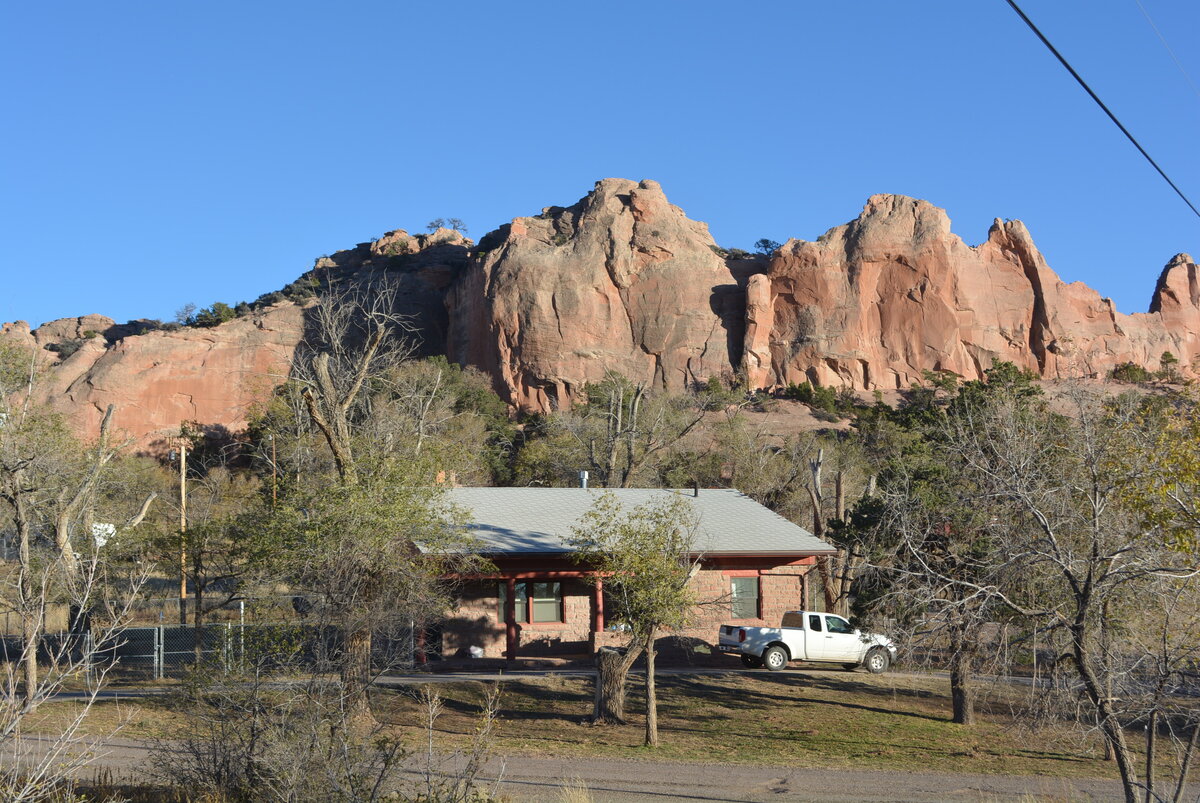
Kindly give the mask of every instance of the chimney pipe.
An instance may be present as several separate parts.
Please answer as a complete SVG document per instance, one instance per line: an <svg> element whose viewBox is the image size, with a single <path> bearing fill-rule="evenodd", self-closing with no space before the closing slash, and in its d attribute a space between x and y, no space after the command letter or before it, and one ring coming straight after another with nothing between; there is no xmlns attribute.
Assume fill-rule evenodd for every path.
<svg viewBox="0 0 1200 803"><path fill-rule="evenodd" d="M589 472L586 470L581 470L578 472L579 482L579 487L583 489L588 489Z"/></svg>
<svg viewBox="0 0 1200 803"><path fill-rule="evenodd" d="M693 496L698 499L699 493L699 485L697 480L693 480Z"/></svg>

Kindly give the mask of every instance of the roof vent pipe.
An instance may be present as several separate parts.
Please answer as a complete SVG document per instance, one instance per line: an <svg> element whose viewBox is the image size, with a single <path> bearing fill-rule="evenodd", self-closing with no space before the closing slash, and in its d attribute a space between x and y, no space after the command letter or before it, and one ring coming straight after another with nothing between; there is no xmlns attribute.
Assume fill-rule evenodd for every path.
<svg viewBox="0 0 1200 803"><path fill-rule="evenodd" d="M586 470L580 470L578 474L579 480L579 487L583 489L587 489L588 487L589 472Z"/></svg>
<svg viewBox="0 0 1200 803"><path fill-rule="evenodd" d="M699 485L697 480L693 480L693 496L698 499L699 493Z"/></svg>

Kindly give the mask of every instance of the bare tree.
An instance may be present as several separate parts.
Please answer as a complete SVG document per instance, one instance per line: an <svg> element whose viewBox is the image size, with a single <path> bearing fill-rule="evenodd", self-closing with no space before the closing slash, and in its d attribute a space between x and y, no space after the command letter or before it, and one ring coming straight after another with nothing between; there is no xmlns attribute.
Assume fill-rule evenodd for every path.
<svg viewBox="0 0 1200 803"><path fill-rule="evenodd" d="M1013 610L1060 629L1066 637L1066 659L1078 677L1080 691L1095 713L1094 719L1118 766L1128 801L1133 801L1150 785L1137 770L1125 728L1137 715L1137 698L1121 692L1121 676L1127 674L1129 661L1114 661L1101 634L1131 599L1144 602L1162 581L1189 582L1200 572L1189 553L1173 548L1160 528L1149 525L1122 501L1125 490L1138 482L1145 462L1129 458L1138 443L1126 434L1140 430L1139 410L1127 403L1107 404L1080 391L1072 396L1071 416L1059 416L1040 406L1030 409L1009 394L984 407L970 409L957 418L948 443L979 487L980 495L1002 511L986 528L1005 560L1003 577L993 585L973 581L964 585L992 595ZM1020 598L1030 576L1040 577L1041 599ZM1127 640L1121 644L1121 655L1136 662L1140 655L1136 645Z"/></svg>
<svg viewBox="0 0 1200 803"><path fill-rule="evenodd" d="M404 338L410 327L403 317L395 312L397 290L394 284L382 281L373 283L326 287L311 311L310 334L303 343L293 371L294 381L298 383L310 418L324 438L331 452L341 481L352 486L359 478L354 456L356 423L367 414L371 394L362 392L366 383L412 355L412 345Z"/></svg>
<svg viewBox="0 0 1200 803"><path fill-rule="evenodd" d="M523 458L549 464L553 481L572 476L580 468L590 469L598 485L613 488L628 488L657 460L674 448L704 420L705 409L694 396L652 393L647 387L610 372L603 381L588 385L586 400L572 409L559 411L549 416L541 429L546 438L548 448L533 448Z"/></svg>

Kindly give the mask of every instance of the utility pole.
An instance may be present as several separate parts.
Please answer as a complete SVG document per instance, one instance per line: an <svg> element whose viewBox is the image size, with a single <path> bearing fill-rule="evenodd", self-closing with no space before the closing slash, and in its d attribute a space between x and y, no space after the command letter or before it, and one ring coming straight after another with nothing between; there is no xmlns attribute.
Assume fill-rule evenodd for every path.
<svg viewBox="0 0 1200 803"><path fill-rule="evenodd" d="M181 438L180 445L180 473L179 477L180 489L180 573L179 604L180 624L186 626L187 622L186 542L187 516L186 471L187 449L186 440Z"/></svg>

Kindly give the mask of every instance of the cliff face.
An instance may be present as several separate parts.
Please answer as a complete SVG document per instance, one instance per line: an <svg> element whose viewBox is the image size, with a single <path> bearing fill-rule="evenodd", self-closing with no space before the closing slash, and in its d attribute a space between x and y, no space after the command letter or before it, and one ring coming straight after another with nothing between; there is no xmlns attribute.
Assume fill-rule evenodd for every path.
<svg viewBox="0 0 1200 803"><path fill-rule="evenodd" d="M51 321L32 331L23 321L0 326L0 338L33 350L41 362L42 381L36 386L35 399L67 415L83 438L96 438L104 409L114 404L113 429L133 439L136 450L163 452L184 421L234 433L244 428L254 406L268 399L273 389L287 379L295 353L309 326L307 304L283 301L211 328L190 327L155 331L153 322L135 321L120 326L105 316L93 315ZM455 231L440 229L430 234L410 235L402 230L389 232L379 239L319 259L306 279L314 283L387 280L397 286L397 311L412 321L420 353L442 353L446 326L444 294L455 273L465 264L471 242ZM74 352L46 350L71 343Z"/></svg>
<svg viewBox="0 0 1200 803"><path fill-rule="evenodd" d="M657 182L605 179L587 196L570 208L548 207L541 216L518 218L480 241L482 256L475 258L447 297L450 326L448 357L476 366L493 375L502 394L519 408L543 411L570 402L586 382L600 380L608 370L657 387L675 389L731 370L740 354L743 308L741 288L704 224L692 220L668 202Z"/></svg>
<svg viewBox="0 0 1200 803"><path fill-rule="evenodd" d="M36 386L35 399L66 415L84 438L96 438L104 411L110 403L115 406L113 425L115 432L133 438L138 449L164 451L167 437L178 433L182 422L193 421L234 431L245 427L251 408L287 377L295 348L303 335L303 309L289 302L210 328L187 328L174 331L153 331L108 342L103 335L84 338L76 351L57 363L51 361L43 369L43 380ZM3 335L26 345L58 341L66 327L58 320L29 333L28 326L8 325ZM101 316L87 316L91 325L114 322ZM50 352L38 351L53 360Z"/></svg>
<svg viewBox="0 0 1200 803"><path fill-rule="evenodd" d="M1049 268L1020 221L995 221L984 244L972 248L952 233L946 213L926 202L900 196L878 194L869 199L859 219L825 232L815 243L791 239L773 256L767 274L752 277L747 292L747 329L744 365L751 386L766 387L804 381L863 389L907 388L927 370L946 370L977 379L995 360L1006 360L1050 378L1104 375L1119 363L1130 361L1156 369L1163 351L1171 351L1189 371L1196 356L1200 317L1194 262L1180 254L1164 270L1149 313L1124 315L1082 283L1066 284Z"/></svg>
<svg viewBox="0 0 1200 803"><path fill-rule="evenodd" d="M790 240L770 258L729 259L701 224L668 202L657 182L605 179L577 204L514 220L483 238L478 247L454 230L415 236L401 230L319 260L300 285L387 280L399 288L398 312L410 317L421 354L440 354L487 371L506 400L525 411L544 411L571 403L584 385L614 371L651 386L673 390L742 368L752 387L768 388L804 381L863 389L907 388L927 370L946 370L976 379L996 360L1008 360L1048 378L1103 376L1127 360L1154 370L1167 350L1176 356L1184 376L1196 376L1200 353L1200 278L1193 258L1180 253L1162 270L1147 313L1125 315L1082 283L1066 284L1050 269L1020 221L995 221L985 242L972 248L952 233L946 212L926 202L896 195L873 195L856 221L829 230L815 242ZM38 397L71 417L84 436L95 436L104 407L116 404L115 425L153 451L186 420L237 431L252 407L285 378L309 324L305 306L283 301L216 327L152 331L150 321L118 325L98 314L54 321L32 331L22 322L0 326L0 337L35 350L48 375Z"/></svg>

